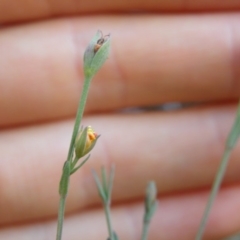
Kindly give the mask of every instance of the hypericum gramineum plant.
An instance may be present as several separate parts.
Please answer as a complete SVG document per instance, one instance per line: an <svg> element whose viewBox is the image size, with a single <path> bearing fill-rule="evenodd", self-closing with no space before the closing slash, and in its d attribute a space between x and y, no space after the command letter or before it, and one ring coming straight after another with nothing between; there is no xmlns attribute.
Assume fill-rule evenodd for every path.
<svg viewBox="0 0 240 240"><path fill-rule="evenodd" d="M83 89L81 95L76 117L71 140L68 153L67 159L64 164L61 178L59 186L60 201L59 206L58 219L57 234L56 239L61 240L65 208L66 200L68 189L69 184L70 176L83 166L84 163L89 159L90 155L87 155L93 148L99 136L89 127L79 129L83 115L89 89L92 79L97 72L102 66L108 57L110 48L110 35L104 37L100 31L98 31L89 44L85 51L83 60L84 62L84 82ZM79 163L80 159L85 156L85 158Z"/></svg>
<svg viewBox="0 0 240 240"><path fill-rule="evenodd" d="M102 32L98 31L88 46L84 54L84 84L79 104L70 145L68 155L63 167L62 174L59 186L60 201L59 206L57 232L56 240L61 240L62 234L64 215L66 200L70 177L74 173L83 166L84 163L89 159L90 155L88 154L94 147L99 137L90 126L79 129L81 122L90 85L91 81L94 76L104 63L109 55L110 45L110 35L103 36ZM109 235L108 240L118 240L117 234L113 231L110 212L111 197L114 175L114 167L111 168L109 179L103 166L102 171L102 183L99 179L95 171L92 172L101 198L102 199L106 217ZM145 200L145 212L143 222L142 240L147 240L149 229L149 224L157 206L157 189L154 182L149 182L147 189ZM80 159L84 157L86 158L79 163Z"/></svg>

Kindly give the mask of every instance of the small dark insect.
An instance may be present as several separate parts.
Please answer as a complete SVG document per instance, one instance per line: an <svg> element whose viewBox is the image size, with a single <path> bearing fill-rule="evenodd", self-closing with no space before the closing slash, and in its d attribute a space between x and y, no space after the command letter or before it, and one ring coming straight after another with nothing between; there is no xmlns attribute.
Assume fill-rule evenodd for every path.
<svg viewBox="0 0 240 240"><path fill-rule="evenodd" d="M103 34L100 30L101 34L101 36L98 40L94 47L94 53L96 53L107 39L109 38L110 34L103 36Z"/></svg>

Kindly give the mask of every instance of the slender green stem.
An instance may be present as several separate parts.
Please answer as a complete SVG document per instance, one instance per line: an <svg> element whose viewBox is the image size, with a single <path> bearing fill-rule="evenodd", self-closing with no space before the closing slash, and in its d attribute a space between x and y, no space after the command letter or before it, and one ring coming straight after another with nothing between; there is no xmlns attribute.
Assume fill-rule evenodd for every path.
<svg viewBox="0 0 240 240"><path fill-rule="evenodd" d="M74 153L74 147L76 139L79 129L83 115L85 107L90 85L91 81L93 77L102 66L107 59L109 54L110 46L110 37L104 40L99 49L95 52L95 47L101 37L101 31L98 31L93 38L86 49L84 53L83 60L84 64L83 68L85 77L82 90L81 96L80 98L77 112L71 140L68 153L67 159L64 164L61 178L59 186L60 201L59 208L58 226L57 235L57 240L61 240L64 216L65 204L65 199L67 195L69 184L70 175L80 168L87 160L89 156L83 161L80 165L76 166L77 162L73 157ZM97 139L96 139L94 143L95 144Z"/></svg>
<svg viewBox="0 0 240 240"><path fill-rule="evenodd" d="M64 218L65 204L66 200L66 196L61 196L60 199L58 214L58 218L57 233L56 239L59 240L61 239L62 235L63 222Z"/></svg>
<svg viewBox="0 0 240 240"><path fill-rule="evenodd" d="M203 236L204 232L211 209L214 202L216 196L218 192L221 185L221 183L225 173L229 159L231 151L231 150L232 149L227 147L224 152L219 168L213 184L209 198L203 215L200 226L197 233L195 240L201 240Z"/></svg>
<svg viewBox="0 0 240 240"><path fill-rule="evenodd" d="M110 208L110 204L108 202L104 202L104 207L106 218L108 230L110 239L113 240L114 238L113 230L112 226L111 217Z"/></svg>
<svg viewBox="0 0 240 240"><path fill-rule="evenodd" d="M149 231L150 221L144 221L142 233L141 240L147 240L148 235Z"/></svg>
<svg viewBox="0 0 240 240"><path fill-rule="evenodd" d="M78 132L79 128L82 118L84 111L87 98L91 81L91 79L86 79L85 78L83 87L79 104L78 109L76 116L76 118L74 126L71 140L70 144L69 149L67 160L71 161L72 156L75 142Z"/></svg>
<svg viewBox="0 0 240 240"><path fill-rule="evenodd" d="M67 161L71 161L72 163L72 159L75 141L78 133L79 128L82 118L84 111L85 106L90 85L91 79L85 79L82 91L78 108L76 116L76 118L73 130L71 141L68 154ZM61 194L60 198L59 209L58 220L57 233L56 240L61 240L62 232L64 217L65 208L66 198L67 195L62 196ZM67 193L68 186L67 184L66 191ZM73 159L74 163L75 165L75 161ZM67 177L70 178L70 175Z"/></svg>

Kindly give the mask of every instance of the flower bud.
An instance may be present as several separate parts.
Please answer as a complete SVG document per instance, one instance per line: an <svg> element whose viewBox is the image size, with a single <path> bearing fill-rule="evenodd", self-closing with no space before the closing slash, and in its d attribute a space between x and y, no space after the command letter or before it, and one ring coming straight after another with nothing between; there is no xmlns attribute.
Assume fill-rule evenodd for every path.
<svg viewBox="0 0 240 240"><path fill-rule="evenodd" d="M77 159L78 159L84 156L90 152L93 148L99 136L94 131L89 125L88 127L86 127L82 130L80 130L76 139L75 144L75 154Z"/></svg>
<svg viewBox="0 0 240 240"><path fill-rule="evenodd" d="M146 192L145 203L145 207L146 211L150 211L150 210L155 203L157 198L157 190L155 182L151 181L148 184Z"/></svg>
<svg viewBox="0 0 240 240"><path fill-rule="evenodd" d="M85 78L90 79L91 79L102 66L108 57L109 56L110 46L110 34L103 36L102 32L99 29L89 44L84 54L84 72Z"/></svg>
<svg viewBox="0 0 240 240"><path fill-rule="evenodd" d="M157 208L157 190L155 182L152 181L148 183L146 194L145 201L145 210L144 219L144 223L149 223L153 215Z"/></svg>

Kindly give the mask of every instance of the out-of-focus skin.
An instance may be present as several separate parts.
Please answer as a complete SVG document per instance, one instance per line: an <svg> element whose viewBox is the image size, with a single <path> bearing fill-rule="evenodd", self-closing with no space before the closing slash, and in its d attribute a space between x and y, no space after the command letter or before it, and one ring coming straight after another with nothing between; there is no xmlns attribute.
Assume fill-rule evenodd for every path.
<svg viewBox="0 0 240 240"><path fill-rule="evenodd" d="M136 240L140 238L143 210L144 191L149 180L156 180L159 194L159 207L152 221L149 240L190 240L194 239L223 150L225 141L233 122L236 111L236 103L240 93L240 4L237 0L223 1L179 1L103 1L99 2L79 1L51 1L2 0L0 6L0 113L0 239L9 240L55 239L58 202L58 184L63 164L67 155L75 115L83 81L82 62L83 52L91 38L99 28L106 34L111 33L112 49L108 60L92 82L83 124L92 126L101 137L98 141L87 164L71 178L63 235L63 239L74 239L94 240L107 238L107 229L98 193L90 169L100 170L101 165L109 166L114 162L116 166L116 176L114 184L112 212L114 228L122 240ZM223 185L211 213L204 239L215 240L240 231L240 148L239 143L233 152ZM123 108L154 106L171 102L197 102L202 104L167 112L155 111L122 112Z"/></svg>

